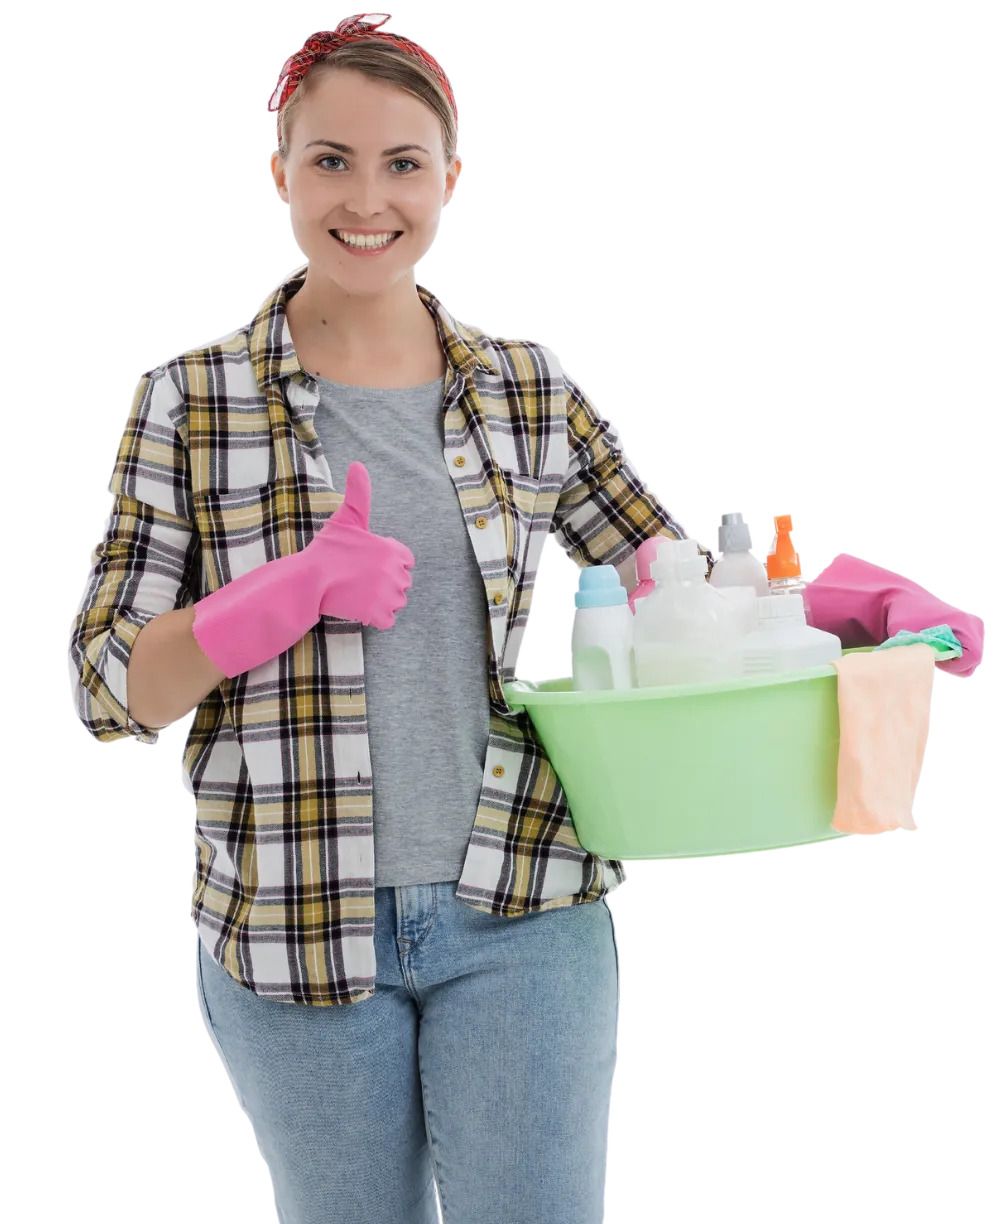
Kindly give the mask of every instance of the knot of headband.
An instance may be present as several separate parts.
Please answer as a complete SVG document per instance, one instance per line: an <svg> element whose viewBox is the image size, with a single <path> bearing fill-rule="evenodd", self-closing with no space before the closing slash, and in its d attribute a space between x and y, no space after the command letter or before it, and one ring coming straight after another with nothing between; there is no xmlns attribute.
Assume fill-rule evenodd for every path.
<svg viewBox="0 0 1000 1224"><path fill-rule="evenodd" d="M392 15L385 13L362 13L343 19L333 31L322 31L314 33L306 40L302 48L286 60L268 104L269 111L280 111L314 63L345 44L362 39L375 39L382 40L417 59L425 65L439 81L447 96L457 124L457 108L450 83L442 68L433 57L415 42L400 35L376 32ZM378 16L379 21L369 22L363 19Z"/></svg>

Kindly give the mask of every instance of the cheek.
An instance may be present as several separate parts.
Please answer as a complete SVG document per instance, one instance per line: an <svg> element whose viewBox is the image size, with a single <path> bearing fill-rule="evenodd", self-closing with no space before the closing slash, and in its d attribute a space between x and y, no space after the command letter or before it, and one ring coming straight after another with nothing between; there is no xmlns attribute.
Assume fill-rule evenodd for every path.
<svg viewBox="0 0 1000 1224"><path fill-rule="evenodd" d="M409 214L412 219L412 223L424 236L432 236L439 226L442 200L436 196L431 198L423 198L420 202L409 209Z"/></svg>
<svg viewBox="0 0 1000 1224"><path fill-rule="evenodd" d="M329 185L325 185L313 176L306 174L298 176L290 186L290 196L294 207L304 217L312 217L328 210L331 200L336 197Z"/></svg>
<svg viewBox="0 0 1000 1224"><path fill-rule="evenodd" d="M401 201L408 201L412 206L423 214L432 213L439 207L444 194L445 186L444 181L425 179L420 182L412 182L401 189L399 197Z"/></svg>

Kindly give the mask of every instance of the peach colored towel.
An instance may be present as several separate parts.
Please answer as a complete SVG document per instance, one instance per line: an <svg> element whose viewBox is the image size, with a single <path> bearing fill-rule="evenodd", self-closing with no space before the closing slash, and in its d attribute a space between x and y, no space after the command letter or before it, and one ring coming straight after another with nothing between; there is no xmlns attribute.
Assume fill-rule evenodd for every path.
<svg viewBox="0 0 1000 1224"><path fill-rule="evenodd" d="M845 833L877 833L900 827L915 831L912 806L928 733L931 695L937 652L924 642L884 650L847 654L832 662L837 671L840 736L837 778L837 798L832 828Z"/></svg>

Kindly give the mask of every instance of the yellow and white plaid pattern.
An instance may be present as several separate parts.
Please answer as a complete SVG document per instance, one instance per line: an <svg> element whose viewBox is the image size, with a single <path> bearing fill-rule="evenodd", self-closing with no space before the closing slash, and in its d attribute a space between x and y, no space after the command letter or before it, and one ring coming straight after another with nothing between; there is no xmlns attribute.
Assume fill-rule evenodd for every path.
<svg viewBox="0 0 1000 1224"><path fill-rule="evenodd" d="M644 486L626 458L611 423L601 418L551 350L535 342L491 337L454 319L434 295L418 284L418 295L435 319L446 360L442 459L452 477L480 569L489 613L489 735L480 798L456 896L473 908L508 917L597 900L626 878L621 862L593 856L580 846L562 787L524 712L510 710L500 685L513 677L543 543L550 531L578 565L623 564L651 534L684 538L685 532ZM355 1003L375 990L373 810L361 624L325 615L297 644L273 660L223 683L198 705L183 751L184 780L196 799L195 866L191 914L216 957L233 978L264 997L314 1005ZM153 368L139 380L109 485L114 503L72 627L69 660L77 714L94 737L155 743L159 734L128 716L126 678L130 650L141 627L164 611L185 606L250 569L303 548L341 501L312 421L320 395L293 348L284 305L305 279L302 266L268 295L250 325Z"/></svg>

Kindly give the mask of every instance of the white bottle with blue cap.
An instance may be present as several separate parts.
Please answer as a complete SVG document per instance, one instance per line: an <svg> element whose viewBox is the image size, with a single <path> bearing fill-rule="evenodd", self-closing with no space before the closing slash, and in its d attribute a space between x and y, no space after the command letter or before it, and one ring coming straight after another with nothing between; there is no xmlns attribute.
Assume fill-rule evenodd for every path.
<svg viewBox="0 0 1000 1224"><path fill-rule="evenodd" d="M572 635L573 685L574 690L627 689L632 687L632 628L633 616L627 602L627 594L613 565L599 565L583 568L580 573L578 590L575 596L576 610Z"/></svg>

